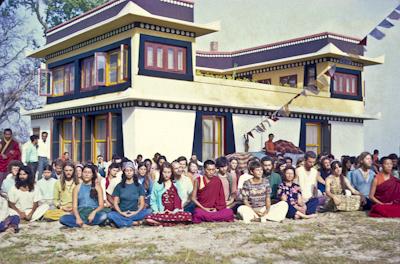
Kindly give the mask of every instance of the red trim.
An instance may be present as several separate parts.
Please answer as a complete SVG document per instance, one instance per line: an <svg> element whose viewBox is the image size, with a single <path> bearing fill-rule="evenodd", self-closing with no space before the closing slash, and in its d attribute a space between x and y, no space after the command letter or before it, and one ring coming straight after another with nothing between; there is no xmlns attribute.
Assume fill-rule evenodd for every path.
<svg viewBox="0 0 400 264"><path fill-rule="evenodd" d="M175 73L184 74L186 73L186 60L187 52L186 48L168 45L150 42L145 42L145 48L144 61L145 69L152 70ZM173 58L174 64L173 62L174 69L168 69L168 50L173 48ZM147 51L150 46L153 50L153 61L152 66L148 66L147 55ZM158 61L157 60L158 56L157 55L158 49L162 49L163 52L162 67L157 66ZM180 50L183 54L182 63L183 68L180 71L178 68L178 53Z"/></svg>
<svg viewBox="0 0 400 264"><path fill-rule="evenodd" d="M356 41L361 41L361 39L344 35L328 32L324 32L322 33L314 34L301 37L272 43L253 47L229 52L219 51L196 51L196 54L200 54L211 55L215 54L226 55L233 55L244 52L256 50L264 48L267 48L283 44L287 44L293 42L304 40L317 37L326 36L332 35L333 36L350 39Z"/></svg>
<svg viewBox="0 0 400 264"><path fill-rule="evenodd" d="M333 81L335 82L339 80L339 78L340 76L342 81L343 79L345 83L346 84L342 86L342 82L337 84L337 90L335 90L335 83L334 86L334 90L333 90L335 94L348 95L357 96L358 86L357 88L358 82L358 76L356 75L344 73L335 72ZM349 88L350 92L346 92L347 88L346 83L348 79L349 81L350 86ZM355 87L353 87L353 78L354 80ZM339 90L339 88L342 88L342 91Z"/></svg>

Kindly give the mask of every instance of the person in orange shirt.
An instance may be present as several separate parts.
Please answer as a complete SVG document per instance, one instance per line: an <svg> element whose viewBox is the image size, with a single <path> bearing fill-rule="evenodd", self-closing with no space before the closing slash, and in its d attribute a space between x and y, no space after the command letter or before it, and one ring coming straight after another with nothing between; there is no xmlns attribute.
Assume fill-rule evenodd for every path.
<svg viewBox="0 0 400 264"><path fill-rule="evenodd" d="M274 134L270 133L272 134L269 134L268 139L265 143L265 151L267 155L275 156L276 154L276 150L275 145L273 141L274 137Z"/></svg>

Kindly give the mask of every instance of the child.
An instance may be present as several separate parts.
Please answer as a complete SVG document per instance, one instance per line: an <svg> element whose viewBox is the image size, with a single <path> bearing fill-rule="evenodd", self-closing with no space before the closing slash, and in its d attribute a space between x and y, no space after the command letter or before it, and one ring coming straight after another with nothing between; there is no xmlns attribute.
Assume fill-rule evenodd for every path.
<svg viewBox="0 0 400 264"><path fill-rule="evenodd" d="M49 208L48 204L43 204L39 206L39 202L41 198L39 190L34 185L34 177L30 168L26 166L22 166L19 171L15 180L16 182L15 186L12 187L8 194L9 203L9 207L12 209L11 212L12 215L19 215L20 219L33 222L40 219Z"/></svg>
<svg viewBox="0 0 400 264"><path fill-rule="evenodd" d="M55 209L53 198L54 196L54 188L55 184L57 181L56 179L52 178L52 166L47 164L44 168L41 178L37 183L36 185L39 191L41 196L41 200L40 203L43 204L48 204L50 209Z"/></svg>
<svg viewBox="0 0 400 264"><path fill-rule="evenodd" d="M192 219L192 215L188 212L184 212L182 208L182 199L179 197L183 195L179 185L178 185L173 182L172 167L169 163L165 162L162 166L160 172L160 177L157 183L155 184L151 194L151 207L154 212L146 217L146 222L151 225L174 226L172 225L191 223Z"/></svg>
<svg viewBox="0 0 400 264"><path fill-rule="evenodd" d="M20 222L20 220L19 216L15 215L10 215L10 211L8 207L8 202L4 194L0 193L0 232L5 232L3 231L9 230L15 233L19 233L19 228L18 226Z"/></svg>
<svg viewBox="0 0 400 264"><path fill-rule="evenodd" d="M102 225L107 219L107 214L103 212L104 206L104 201L103 196L102 189L99 183L97 183L97 171L94 165L87 165L83 168L82 177L82 182L74 188L73 193L73 214L64 215L60 219L60 223L68 227L82 227L85 225Z"/></svg>

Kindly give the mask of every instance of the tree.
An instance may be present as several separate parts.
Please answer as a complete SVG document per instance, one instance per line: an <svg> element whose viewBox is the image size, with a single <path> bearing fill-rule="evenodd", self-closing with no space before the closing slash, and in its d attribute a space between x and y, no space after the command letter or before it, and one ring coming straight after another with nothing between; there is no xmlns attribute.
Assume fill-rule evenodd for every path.
<svg viewBox="0 0 400 264"><path fill-rule="evenodd" d="M28 125L20 113L21 108L29 110L39 107L43 102L43 98L38 97L35 82L35 69L38 65L38 61L30 59L26 59L24 55L26 48L34 46L34 41L20 30L23 25L23 21L19 19L12 13L2 13L0 20L0 128L12 127L19 141L24 142L28 139L29 134Z"/></svg>
<svg viewBox="0 0 400 264"><path fill-rule="evenodd" d="M43 30L44 34L48 31L48 29L81 14L98 6L108 1L106 0L39 0L8 0L8 8L16 9L22 7L28 9L36 18L41 25Z"/></svg>

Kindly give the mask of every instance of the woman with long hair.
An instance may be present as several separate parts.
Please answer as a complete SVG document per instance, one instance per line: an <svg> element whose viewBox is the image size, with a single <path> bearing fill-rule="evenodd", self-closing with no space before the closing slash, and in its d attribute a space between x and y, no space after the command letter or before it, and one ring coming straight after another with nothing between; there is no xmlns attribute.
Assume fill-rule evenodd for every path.
<svg viewBox="0 0 400 264"><path fill-rule="evenodd" d="M123 166L123 170L122 179L120 183L116 186L112 195L114 199L114 210L107 215L112 225L116 226L118 228L135 226L141 224L144 218L151 213L151 209L145 209L145 191L142 185L139 183L137 175L135 173L135 165L131 162L126 162Z"/></svg>
<svg viewBox="0 0 400 264"><path fill-rule="evenodd" d="M45 213L44 218L51 221L58 221L63 215L72 213L72 209L73 191L75 187L79 184L79 180L75 173L75 167L72 162L67 162L63 165L61 177L56 181L54 186L53 203L55 208L50 209Z"/></svg>
<svg viewBox="0 0 400 264"><path fill-rule="evenodd" d="M145 191L145 199L146 207L150 206L150 198L153 186L153 181L150 176L150 174L149 174L145 163L143 162L139 162L137 166L137 173L138 181L143 187Z"/></svg>
<svg viewBox="0 0 400 264"><path fill-rule="evenodd" d="M103 212L104 206L104 201L103 196L102 189L97 180L97 168L93 165L87 165L83 167L82 176L82 182L76 186L73 191L73 214L69 215L65 215L60 218L60 223L68 227L82 227L85 225L102 225L107 219L107 213Z"/></svg>
<svg viewBox="0 0 400 264"><path fill-rule="evenodd" d="M342 163L339 161L333 161L330 166L331 170L331 175L326 178L326 194L328 198L325 209L331 211L356 211L360 209L362 203L365 203L365 197L359 192L353 188L348 178L344 175L343 170Z"/></svg>
<svg viewBox="0 0 400 264"><path fill-rule="evenodd" d="M155 183L151 196L151 207L154 212L146 217L146 223L151 225L162 226L171 226L179 224L186 224L191 222L192 218L191 214L183 211L183 206L181 197L183 194L180 185L174 183L174 178L172 172L172 166L167 161L162 165L160 173L160 177L157 183Z"/></svg>
<svg viewBox="0 0 400 264"><path fill-rule="evenodd" d="M32 222L40 219L48 209L50 205L46 204L39 205L40 198L40 194L39 190L35 186L35 181L34 176L30 168L26 166L22 166L19 171L15 180L15 186L11 188L8 194L9 207L12 209L11 212L12 215L18 215L21 220L31 221Z"/></svg>
<svg viewBox="0 0 400 264"><path fill-rule="evenodd" d="M190 161L188 165L188 169L187 176L191 179L192 183L193 183L196 178L199 177L199 168L197 163L193 161Z"/></svg>

